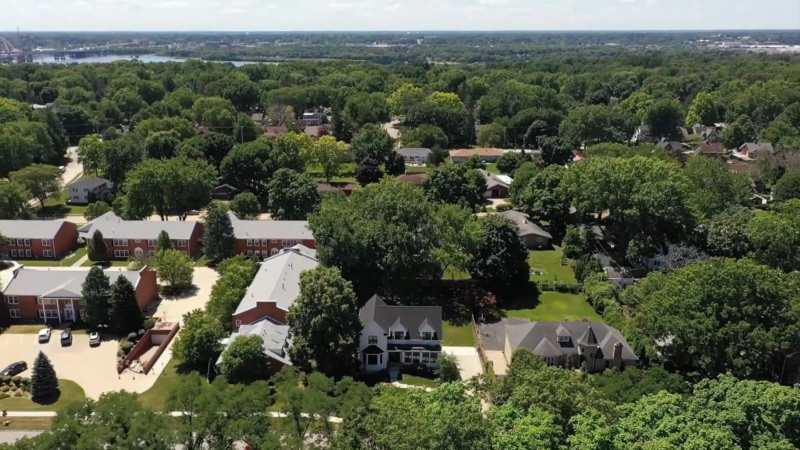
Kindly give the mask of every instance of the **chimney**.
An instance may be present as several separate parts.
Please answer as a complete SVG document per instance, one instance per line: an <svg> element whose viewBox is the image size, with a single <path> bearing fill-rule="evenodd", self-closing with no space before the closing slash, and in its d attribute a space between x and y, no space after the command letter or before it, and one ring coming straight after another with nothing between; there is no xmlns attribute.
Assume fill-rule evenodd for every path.
<svg viewBox="0 0 800 450"><path fill-rule="evenodd" d="M613 366L616 367L621 367L622 359L622 344L618 342L614 344L613 351Z"/></svg>

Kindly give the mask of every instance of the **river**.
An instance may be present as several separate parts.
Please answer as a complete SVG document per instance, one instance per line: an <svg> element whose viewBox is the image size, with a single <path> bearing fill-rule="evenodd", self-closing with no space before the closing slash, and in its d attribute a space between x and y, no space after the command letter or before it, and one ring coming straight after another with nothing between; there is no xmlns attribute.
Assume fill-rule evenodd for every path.
<svg viewBox="0 0 800 450"><path fill-rule="evenodd" d="M41 57L43 56L34 56L34 62L41 64L60 64L83 63L109 63L117 61L129 61L135 58L144 63L179 62L183 62L187 60L186 58L180 58L152 55L140 55L135 57L131 55L104 55L84 58L56 60L53 56ZM217 63L231 63L235 66L238 67L250 64L255 64L260 63L253 61L209 61ZM279 64L276 62L262 62L266 64Z"/></svg>

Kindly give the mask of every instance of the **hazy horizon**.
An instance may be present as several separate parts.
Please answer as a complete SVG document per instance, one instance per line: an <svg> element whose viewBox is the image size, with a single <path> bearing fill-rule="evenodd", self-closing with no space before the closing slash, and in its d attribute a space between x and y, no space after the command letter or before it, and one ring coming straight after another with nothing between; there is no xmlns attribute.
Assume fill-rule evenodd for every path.
<svg viewBox="0 0 800 450"><path fill-rule="evenodd" d="M441 0L435 3L428 0L308 0L304 3L285 0L141 0L137 2L113 0L7 0L0 22L0 29L11 31L40 32L116 32L202 32L420 32L503 32L507 31L530 32L619 32L799 30L800 26L800 0L765 0L734 5L724 0Z"/></svg>

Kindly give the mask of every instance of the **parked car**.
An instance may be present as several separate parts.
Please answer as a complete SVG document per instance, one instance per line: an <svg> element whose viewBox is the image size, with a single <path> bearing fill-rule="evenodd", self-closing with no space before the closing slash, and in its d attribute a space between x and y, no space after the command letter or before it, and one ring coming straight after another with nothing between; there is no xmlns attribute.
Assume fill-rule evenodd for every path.
<svg viewBox="0 0 800 450"><path fill-rule="evenodd" d="M38 336L38 342L41 343L48 343L51 337L52 331L49 327L44 329L40 330Z"/></svg>
<svg viewBox="0 0 800 450"><path fill-rule="evenodd" d="M64 166L59 166L59 170L61 174L65 173L66 169L66 167Z"/></svg>
<svg viewBox="0 0 800 450"><path fill-rule="evenodd" d="M4 369L0 375L5 376L13 376L18 374L26 370L27 370L27 363L23 361L19 361L11 364Z"/></svg>
<svg viewBox="0 0 800 450"><path fill-rule="evenodd" d="M89 345L92 346L99 346L101 342L101 340L100 333L96 332L94 332L89 334Z"/></svg>
<svg viewBox="0 0 800 450"><path fill-rule="evenodd" d="M71 332L69 329L62 331L60 340L62 346L67 346L72 344L72 334Z"/></svg>

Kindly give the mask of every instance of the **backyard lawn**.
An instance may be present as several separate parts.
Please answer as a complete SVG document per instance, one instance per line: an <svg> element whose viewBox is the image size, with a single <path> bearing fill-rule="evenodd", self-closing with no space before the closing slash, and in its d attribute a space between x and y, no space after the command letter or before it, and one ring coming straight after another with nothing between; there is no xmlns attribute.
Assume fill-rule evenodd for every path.
<svg viewBox="0 0 800 450"><path fill-rule="evenodd" d="M71 266L86 254L86 247L82 247L62 260L38 259L15 259L14 261L25 266L42 267L67 267Z"/></svg>
<svg viewBox="0 0 800 450"><path fill-rule="evenodd" d="M178 365L175 358L171 358L153 386L150 389L139 395L139 400L142 404L151 409L157 411L165 411L168 398L171 392L175 391L180 384L184 373Z"/></svg>
<svg viewBox="0 0 800 450"><path fill-rule="evenodd" d="M456 325L447 321L443 321L443 338L441 341L442 345L449 346L459 346L474 347L474 339L471 327L471 323L467 323L462 325Z"/></svg>
<svg viewBox="0 0 800 450"><path fill-rule="evenodd" d="M83 215L87 209L87 205L69 205L65 203L69 198L69 194L66 189L61 192L58 198L52 198L46 201L43 208L40 208L38 214L41 216Z"/></svg>
<svg viewBox="0 0 800 450"><path fill-rule="evenodd" d="M398 381L404 384L424 387L431 388L437 388L438 386L434 380L411 375L401 374L402 379Z"/></svg>
<svg viewBox="0 0 800 450"><path fill-rule="evenodd" d="M570 321L580 321L586 319L595 322L603 322L603 320L589 304L583 294L573 294L554 292L549 291L540 293L537 304L527 305L523 302L519 302L513 306L509 306L505 310L506 317L523 318L533 321L562 321L566 319Z"/></svg>
<svg viewBox="0 0 800 450"><path fill-rule="evenodd" d="M0 409L11 411L53 411L60 412L72 403L85 400L85 394L82 388L76 383L72 381L59 379L59 384L60 394L49 399L39 402L34 402L30 398L22 397L11 397L0 401Z"/></svg>
<svg viewBox="0 0 800 450"><path fill-rule="evenodd" d="M16 325L11 325L2 332L12 334L38 334L40 330L48 328L48 324L40 324ZM86 334L89 332L86 328L85 322L75 323L73 322L69 327L73 335ZM56 329L66 329L68 323L64 323ZM74 326L78 328L73 328Z"/></svg>
<svg viewBox="0 0 800 450"><path fill-rule="evenodd" d="M562 266L560 262L563 253L561 247L555 247L554 250L534 250L529 252L529 264L532 269L540 269L544 273L537 275L531 275L530 279L533 281L559 281L565 283L577 283L572 268L568 265Z"/></svg>
<svg viewBox="0 0 800 450"><path fill-rule="evenodd" d="M99 265L105 268L110 267L127 267L132 262L127 260L116 261L118 260L110 261L99 262L95 262L88 260L81 265L83 267L91 267L94 265Z"/></svg>

